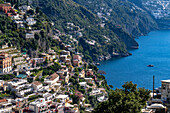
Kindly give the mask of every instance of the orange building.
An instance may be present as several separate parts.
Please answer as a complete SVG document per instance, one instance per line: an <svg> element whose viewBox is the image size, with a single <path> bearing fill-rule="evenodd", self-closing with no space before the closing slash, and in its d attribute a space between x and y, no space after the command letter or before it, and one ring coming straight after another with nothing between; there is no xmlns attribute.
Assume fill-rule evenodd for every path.
<svg viewBox="0 0 170 113"><path fill-rule="evenodd" d="M14 12L14 8L13 10L10 3L3 3L5 4L0 4L0 10L4 11L5 15L6 13L8 17L9 16L16 15L15 10Z"/></svg>
<svg viewBox="0 0 170 113"><path fill-rule="evenodd" d="M0 53L0 73L7 73L11 71L12 69L12 57L10 57L9 58L8 53Z"/></svg>
<svg viewBox="0 0 170 113"><path fill-rule="evenodd" d="M0 10L4 11L6 13L11 10L11 4L9 3L3 3L5 4L0 4Z"/></svg>

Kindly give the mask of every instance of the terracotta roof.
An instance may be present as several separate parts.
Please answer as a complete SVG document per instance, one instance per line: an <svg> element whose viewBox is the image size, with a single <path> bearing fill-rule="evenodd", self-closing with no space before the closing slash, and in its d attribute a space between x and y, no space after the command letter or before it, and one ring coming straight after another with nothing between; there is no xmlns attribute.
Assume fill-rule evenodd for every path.
<svg viewBox="0 0 170 113"><path fill-rule="evenodd" d="M55 73L54 73L48 77L50 80L53 80L57 78L58 76L59 78L59 75Z"/></svg>
<svg viewBox="0 0 170 113"><path fill-rule="evenodd" d="M0 99L0 103L8 101L5 99Z"/></svg>
<svg viewBox="0 0 170 113"><path fill-rule="evenodd" d="M31 84L38 85L36 86L41 85L41 83L37 81L35 81Z"/></svg>

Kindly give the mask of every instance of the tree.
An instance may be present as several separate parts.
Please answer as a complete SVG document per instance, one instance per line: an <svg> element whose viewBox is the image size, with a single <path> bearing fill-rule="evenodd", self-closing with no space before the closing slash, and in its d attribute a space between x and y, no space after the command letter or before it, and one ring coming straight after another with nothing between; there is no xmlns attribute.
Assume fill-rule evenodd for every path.
<svg viewBox="0 0 170 113"><path fill-rule="evenodd" d="M17 1L18 6L20 2L19 0L18 0Z"/></svg>
<svg viewBox="0 0 170 113"><path fill-rule="evenodd" d="M45 58L44 64L47 65L48 64L48 60L46 59Z"/></svg>
<svg viewBox="0 0 170 113"><path fill-rule="evenodd" d="M140 113L142 108L145 106L146 106L146 102L150 97L150 91L146 89L142 88L137 88L137 85L132 83L133 82L126 82L122 87L124 88L120 89L112 90L107 101L98 104L98 105L94 110L93 112L96 113Z"/></svg>
<svg viewBox="0 0 170 113"><path fill-rule="evenodd" d="M25 13L23 17L24 19L25 21L27 19L27 15Z"/></svg>
<svg viewBox="0 0 170 113"><path fill-rule="evenodd" d="M34 15L34 10L31 9L27 11L27 14Z"/></svg>
<svg viewBox="0 0 170 113"><path fill-rule="evenodd" d="M14 8L17 9L19 9L19 5L17 3Z"/></svg>
<svg viewBox="0 0 170 113"><path fill-rule="evenodd" d="M11 6L15 5L14 4L13 0L11 0Z"/></svg>
<svg viewBox="0 0 170 113"><path fill-rule="evenodd" d="M29 6L29 1L27 0L27 6Z"/></svg>
<svg viewBox="0 0 170 113"><path fill-rule="evenodd" d="M36 13L38 14L40 10L39 11L39 7L36 7Z"/></svg>
<svg viewBox="0 0 170 113"><path fill-rule="evenodd" d="M110 88L113 88L113 85L109 85Z"/></svg>
<svg viewBox="0 0 170 113"><path fill-rule="evenodd" d="M46 33L44 29L43 28L40 32L41 37L44 38L46 37Z"/></svg>
<svg viewBox="0 0 170 113"><path fill-rule="evenodd" d="M69 96L73 99L73 104L79 104L79 100L78 96L77 96L74 94Z"/></svg>
<svg viewBox="0 0 170 113"><path fill-rule="evenodd" d="M98 70L97 66L93 65L89 65L88 68L91 69L92 69L97 72Z"/></svg>
<svg viewBox="0 0 170 113"><path fill-rule="evenodd" d="M38 33L34 33L36 34L34 36L36 40L39 40L41 37L42 36Z"/></svg>

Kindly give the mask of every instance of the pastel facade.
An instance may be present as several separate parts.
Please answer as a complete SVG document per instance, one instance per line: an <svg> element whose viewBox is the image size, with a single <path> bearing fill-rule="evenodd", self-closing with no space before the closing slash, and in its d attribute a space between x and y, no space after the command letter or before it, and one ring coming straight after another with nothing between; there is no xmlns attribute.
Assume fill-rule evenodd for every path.
<svg viewBox="0 0 170 113"><path fill-rule="evenodd" d="M13 10L10 3L3 3L5 4L0 4L0 10L4 11L5 14L7 14L7 16L17 15L16 14L14 10Z"/></svg>
<svg viewBox="0 0 170 113"><path fill-rule="evenodd" d="M73 60L73 65L75 66L79 66L80 64L81 62L82 64L82 59L80 55L74 55Z"/></svg>
<svg viewBox="0 0 170 113"><path fill-rule="evenodd" d="M12 58L7 55L9 54L5 53L1 53L0 56L0 73L7 73L11 72L12 68Z"/></svg>

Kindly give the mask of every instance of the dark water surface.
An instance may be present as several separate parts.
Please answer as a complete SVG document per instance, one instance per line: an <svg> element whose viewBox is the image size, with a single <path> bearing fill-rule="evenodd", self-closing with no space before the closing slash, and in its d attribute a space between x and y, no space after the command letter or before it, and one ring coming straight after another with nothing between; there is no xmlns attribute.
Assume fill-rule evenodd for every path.
<svg viewBox="0 0 170 113"><path fill-rule="evenodd" d="M113 59L106 61L101 62L101 66L98 66L100 70L104 70L107 74L106 73L106 78L109 85L113 85L115 90L115 88L121 88L122 84L127 81L132 81L132 82L137 84L139 88L140 87L143 87L152 90L152 79L154 74L155 76L155 87L160 87L161 85L161 80L168 79L170 79L170 30L164 30L160 31L155 31L148 34L148 36L143 36L135 40L140 44L139 49L129 51L134 55L128 57ZM154 67L148 67L146 66L153 63Z"/></svg>

